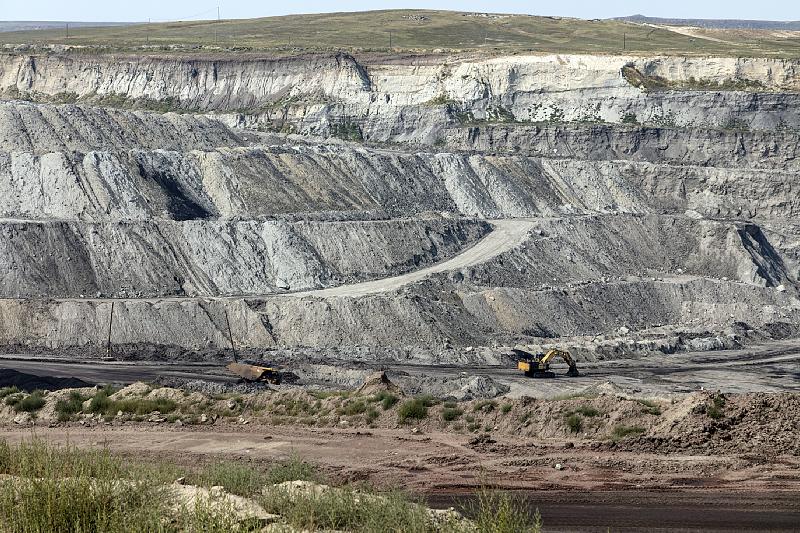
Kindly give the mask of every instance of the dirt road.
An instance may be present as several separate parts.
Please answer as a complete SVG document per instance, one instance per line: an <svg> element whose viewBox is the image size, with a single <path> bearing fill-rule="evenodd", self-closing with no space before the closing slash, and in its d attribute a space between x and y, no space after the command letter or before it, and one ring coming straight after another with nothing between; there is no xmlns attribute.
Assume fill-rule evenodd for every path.
<svg viewBox="0 0 800 533"><path fill-rule="evenodd" d="M459 377L463 373L487 376L511 386L510 396L550 397L609 382L629 392L646 396L659 396L696 391L702 388L727 392L765 392L800 391L800 339L789 339L750 346L735 350L696 352L580 364L581 377L549 380L534 380L523 377L514 367L451 365L424 365L399 363L388 365L389 369L414 375L445 378ZM83 361L19 354L0 355L0 368L8 368L32 374L59 377L75 377L95 383L127 384L136 381L155 381L159 378L199 379L231 383L236 380L226 372L222 363L108 362L93 360ZM345 369L354 363L333 362ZM567 367L556 367L556 372L563 373ZM302 365L304 361L293 361L292 366ZM358 367L370 369L367 363ZM388 368L384 363L375 367ZM353 382L354 388L361 384Z"/></svg>
<svg viewBox="0 0 800 533"><path fill-rule="evenodd" d="M286 296L300 297L313 296L320 298L342 296L355 297L395 290L399 288L416 282L436 273L458 270L470 266L479 264L487 261L522 244L525 240L529 232L536 225L534 221L523 219L504 219L500 220L491 220L494 230L473 246L467 249L462 253L448 260L433 265L429 267L394 277L356 284L340 286L327 289L292 293Z"/></svg>

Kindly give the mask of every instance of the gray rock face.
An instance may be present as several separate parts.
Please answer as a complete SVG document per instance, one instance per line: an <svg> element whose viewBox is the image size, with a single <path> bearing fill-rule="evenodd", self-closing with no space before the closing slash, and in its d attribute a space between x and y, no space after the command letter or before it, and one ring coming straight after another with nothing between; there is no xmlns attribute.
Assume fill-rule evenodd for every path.
<svg viewBox="0 0 800 533"><path fill-rule="evenodd" d="M308 350L343 358L497 362L497 347L517 344L559 344L606 335L648 333L648 346L686 346L726 345L725 333L738 321L762 332L790 330L800 324L800 241L798 180L798 71L796 62L760 59L523 56L454 59L449 65L362 62L345 54L257 60L110 57L53 54L42 56L0 54L0 175L0 345L14 350L75 350L84 355L102 354L113 299L115 353L131 357L217 357L229 347L225 316L229 316L235 343L244 353L275 349L287 354ZM629 63L645 74L665 78L668 89L654 92L632 86L621 72ZM384 285L349 285L400 276L455 258L454 267ZM620 356L598 343L597 352L579 351L581 358ZM524 223L506 236L501 222ZM147 107L156 113L112 108ZM337 293L314 293L330 287L344 288Z"/></svg>

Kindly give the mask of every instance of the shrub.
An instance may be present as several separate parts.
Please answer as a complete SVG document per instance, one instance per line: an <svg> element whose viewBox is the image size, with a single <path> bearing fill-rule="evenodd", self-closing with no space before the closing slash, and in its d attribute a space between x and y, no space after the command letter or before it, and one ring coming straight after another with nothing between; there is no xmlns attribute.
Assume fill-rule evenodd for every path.
<svg viewBox="0 0 800 533"><path fill-rule="evenodd" d="M441 417L443 421L449 422L453 421L457 419L462 416L463 412L460 408L455 408L445 407L442 411Z"/></svg>
<svg viewBox="0 0 800 533"><path fill-rule="evenodd" d="M83 404L87 398L76 391L71 391L67 399L59 400L56 404L55 409L58 420L64 422L70 420L73 416L81 411L83 407Z"/></svg>
<svg viewBox="0 0 800 533"><path fill-rule="evenodd" d="M19 399L13 403L13 409L17 412L35 412L42 408L46 402L41 391L36 391L31 394L23 397L16 397Z"/></svg>
<svg viewBox="0 0 800 533"><path fill-rule="evenodd" d="M419 420L427 418L428 414L428 403L424 397L418 397L407 400L401 404L398 410L398 420L400 423L404 423L411 419Z"/></svg>
<svg viewBox="0 0 800 533"><path fill-rule="evenodd" d="M716 420L724 417L723 409L726 404L726 398L721 394L717 394L711 398L711 404L706 407L706 414L711 418Z"/></svg>
<svg viewBox="0 0 800 533"><path fill-rule="evenodd" d="M103 389L96 392L94 396L91 400L88 410L92 413L101 413L106 412L111 402L111 400L107 397L111 394L108 389Z"/></svg>
<svg viewBox="0 0 800 533"><path fill-rule="evenodd" d="M6 387L0 388L0 399L4 398L10 395L20 393L20 391L16 386L12 386L10 387Z"/></svg>
<svg viewBox="0 0 800 533"><path fill-rule="evenodd" d="M16 406L16 404L20 402L25 395L22 393L13 393L15 394L10 394L5 397L4 402L8 406L12 407Z"/></svg>
<svg viewBox="0 0 800 533"><path fill-rule="evenodd" d="M512 404L508 403L501 405L501 411L503 414L507 414L512 410L513 406Z"/></svg>
<svg viewBox="0 0 800 533"><path fill-rule="evenodd" d="M367 411L367 407L366 403L362 400L357 400L353 401L349 401L343 406L337 409L337 413L341 415L350 416L361 414Z"/></svg>
<svg viewBox="0 0 800 533"><path fill-rule="evenodd" d="M637 399L636 401L643 406L642 412L646 414L655 415L660 415L662 412L660 406L656 403L654 401L642 399Z"/></svg>
<svg viewBox="0 0 800 533"><path fill-rule="evenodd" d="M584 406L577 407L574 412L589 418L598 416L601 413L597 409L591 406Z"/></svg>
<svg viewBox="0 0 800 533"><path fill-rule="evenodd" d="M482 411L487 413L492 411L497 407L497 402L493 400L483 400L476 403L473 407L473 412L477 412Z"/></svg>
<svg viewBox="0 0 800 533"><path fill-rule="evenodd" d="M371 424L373 422L380 416L379 412L374 408L370 406L366 412L366 419L367 423Z"/></svg>
<svg viewBox="0 0 800 533"><path fill-rule="evenodd" d="M376 402L380 402L384 410L388 410L392 408L398 401L398 397L395 395L387 391L380 391L372 397L371 401Z"/></svg>
<svg viewBox="0 0 800 533"><path fill-rule="evenodd" d="M638 116L634 113L627 113L622 117L621 122L623 124L629 124L636 125L639 123L637 117Z"/></svg>
<svg viewBox="0 0 800 533"><path fill-rule="evenodd" d="M582 419L580 415L574 413L569 415L565 419L566 424L569 429L572 433L579 433L583 427L582 423Z"/></svg>

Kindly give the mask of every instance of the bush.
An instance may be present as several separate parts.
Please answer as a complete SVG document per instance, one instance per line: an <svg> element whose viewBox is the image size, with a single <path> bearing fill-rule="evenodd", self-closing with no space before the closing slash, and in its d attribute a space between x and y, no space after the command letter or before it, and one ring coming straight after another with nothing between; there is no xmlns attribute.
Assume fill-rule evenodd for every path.
<svg viewBox="0 0 800 533"><path fill-rule="evenodd" d="M639 124L636 113L626 113L622 118L621 123L624 124L630 124L635 125Z"/></svg>
<svg viewBox="0 0 800 533"><path fill-rule="evenodd" d="M367 423L370 424L374 422L380 415L378 411L374 408L373 407L369 407L365 414Z"/></svg>
<svg viewBox="0 0 800 533"><path fill-rule="evenodd" d="M83 404L87 398L76 391L71 391L67 399L63 400L59 400L56 404L55 409L57 415L57 419L62 422L70 420L73 416L81 411L83 407Z"/></svg>
<svg viewBox="0 0 800 533"><path fill-rule="evenodd" d="M428 403L424 397L417 397L405 401L398 409L398 420L401 424L411 419L419 420L427 418L428 414Z"/></svg>
<svg viewBox="0 0 800 533"><path fill-rule="evenodd" d="M37 411L46 405L46 402L41 391L36 391L31 394L23 397L17 396L14 397L19 399L13 403L12 407L17 412L29 412L29 413ZM9 398L13 398L10 395Z"/></svg>
<svg viewBox="0 0 800 533"><path fill-rule="evenodd" d="M641 399L637 399L636 401L643 406L642 412L646 414L655 415L661 415L662 411L659 405L653 401L649 400Z"/></svg>
<svg viewBox="0 0 800 533"><path fill-rule="evenodd" d="M598 416L601 412L595 408L591 406L584 406L579 407L572 412L577 413L583 416L590 418Z"/></svg>
<svg viewBox="0 0 800 533"><path fill-rule="evenodd" d="M4 398L10 395L20 393L20 391L16 386L12 386L10 387L6 387L0 388L0 399Z"/></svg>
<svg viewBox="0 0 800 533"><path fill-rule="evenodd" d="M477 412L481 411L486 412L491 412L497 407L497 402L493 400L483 400L476 403L473 407L473 412Z"/></svg>
<svg viewBox="0 0 800 533"><path fill-rule="evenodd" d="M92 413L104 414L111 417L120 411L127 414L144 415L157 411L163 414L169 413L173 411L177 408L177 404L173 400L162 398L154 399L136 398L120 400L113 400L109 398L109 389L107 388L97 392L90 402L88 411Z"/></svg>
<svg viewBox="0 0 800 533"><path fill-rule="evenodd" d="M508 403L501 405L501 411L503 414L507 414L512 410L513 406L512 404Z"/></svg>
<svg viewBox="0 0 800 533"><path fill-rule="evenodd" d="M24 396L24 393L13 393L15 394L10 394L5 397L4 402L7 406L14 407L21 401Z"/></svg>
<svg viewBox="0 0 800 533"><path fill-rule="evenodd" d="M613 428L611 436L613 441L618 441L628 437L643 434L645 431L645 429L639 426L630 426L618 425Z"/></svg>
<svg viewBox="0 0 800 533"><path fill-rule="evenodd" d="M364 401L359 399L360 400L350 401L343 406L337 409L337 413L341 415L350 416L361 414L367 411L367 406Z"/></svg>
<svg viewBox="0 0 800 533"><path fill-rule="evenodd" d="M392 408L398 401L398 397L395 395L387 391L380 391L372 397L371 401L376 402L380 402L384 410L388 410Z"/></svg>
<svg viewBox="0 0 800 533"><path fill-rule="evenodd" d="M533 518L529 515L527 503L521 497L513 496L507 493L482 489L478 494L477 502L472 505L469 513L475 517L475 530L479 533L540 533L542 526L541 516L537 508Z"/></svg>
<svg viewBox="0 0 800 533"><path fill-rule="evenodd" d="M91 400L88 410L92 413L101 413L106 412L111 401L108 397L111 393L108 388L105 388L96 392L94 396Z"/></svg>
<svg viewBox="0 0 800 533"><path fill-rule="evenodd" d="M460 408L455 408L445 407L442 411L441 417L443 421L449 422L453 421L457 419L462 416L463 412Z"/></svg>
<svg viewBox="0 0 800 533"><path fill-rule="evenodd" d="M576 434L580 432L582 428L582 419L580 415L574 413L567 416L565 420L567 426L571 432Z"/></svg>

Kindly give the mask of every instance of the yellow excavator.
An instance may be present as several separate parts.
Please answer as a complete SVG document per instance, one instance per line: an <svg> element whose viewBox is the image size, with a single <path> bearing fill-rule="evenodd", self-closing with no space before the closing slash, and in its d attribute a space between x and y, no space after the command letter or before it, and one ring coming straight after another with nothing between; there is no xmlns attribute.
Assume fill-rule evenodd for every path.
<svg viewBox="0 0 800 533"><path fill-rule="evenodd" d="M517 365L518 369L524 372L525 376L535 378L553 378L557 375L550 370L550 362L554 359L558 357L562 358L567 364L569 368L565 376L576 377L580 375L577 368L576 362L568 351L556 349L551 349L544 354L537 354L535 355L520 349L513 349L512 352L518 361Z"/></svg>

